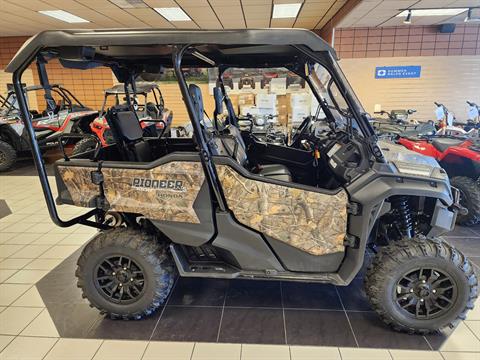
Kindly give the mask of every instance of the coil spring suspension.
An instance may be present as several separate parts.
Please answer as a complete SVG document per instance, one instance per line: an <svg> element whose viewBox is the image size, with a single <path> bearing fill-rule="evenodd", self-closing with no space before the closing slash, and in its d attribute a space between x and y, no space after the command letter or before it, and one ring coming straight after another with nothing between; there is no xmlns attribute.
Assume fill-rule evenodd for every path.
<svg viewBox="0 0 480 360"><path fill-rule="evenodd" d="M402 235L409 238L413 237L414 233L414 229L413 227L414 223L411 212L407 196L399 196L393 201L394 207L397 211L399 216L398 222L400 231Z"/></svg>

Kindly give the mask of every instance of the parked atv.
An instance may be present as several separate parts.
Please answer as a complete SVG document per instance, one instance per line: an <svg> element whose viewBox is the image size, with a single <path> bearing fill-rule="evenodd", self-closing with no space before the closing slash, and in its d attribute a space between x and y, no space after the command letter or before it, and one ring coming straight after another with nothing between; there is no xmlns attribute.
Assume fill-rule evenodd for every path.
<svg viewBox="0 0 480 360"><path fill-rule="evenodd" d="M50 94L46 109L42 111L32 110L30 114L35 132L35 137L43 152L58 147L60 138L68 134L80 134L89 131L88 124L96 117L98 113L87 108L69 91L58 84L54 84L49 87L50 91L46 91L42 86L36 85L22 88L25 93L42 91ZM11 90L1 102L2 108L0 115L0 171L6 171L15 163L18 155L24 156L29 155L30 148L27 134L24 130L24 126L17 106L15 93Z"/></svg>
<svg viewBox="0 0 480 360"><path fill-rule="evenodd" d="M449 176L452 185L460 190L460 204L468 209L468 214L457 216L457 223L468 226L474 225L480 221L480 185L479 181L480 173L480 140L473 138L442 136L437 135L429 138L419 139L400 138L397 142L409 149L436 159Z"/></svg>
<svg viewBox="0 0 480 360"><path fill-rule="evenodd" d="M415 108L406 110L393 110L389 112L383 110L375 114L387 115L387 118L375 118L370 121L376 132L379 138L394 140L400 136L411 135L433 135L436 130L432 122L420 123L417 121L409 119L410 115L416 112Z"/></svg>
<svg viewBox="0 0 480 360"><path fill-rule="evenodd" d="M9 96L6 98L0 95L0 172L6 171L13 166L17 159L17 154L29 150L29 144L24 131L24 126L17 116L8 116L9 109L14 105L10 101Z"/></svg>
<svg viewBox="0 0 480 360"><path fill-rule="evenodd" d="M437 121L435 125L436 125L437 130L438 130L445 127L457 126L457 122L455 114L448 109L445 105L437 102L434 102L435 106L436 106L435 113L436 119Z"/></svg>
<svg viewBox="0 0 480 360"><path fill-rule="evenodd" d="M470 131L473 129L480 130L480 106L472 102L468 101L466 101L466 102L469 107L467 123L463 127L466 132Z"/></svg>
<svg viewBox="0 0 480 360"><path fill-rule="evenodd" d="M157 84L153 82L135 82L135 91L131 89L131 99L145 136L169 136L171 123L173 118L173 112L165 108L163 96ZM90 123L91 134L95 135L100 140L101 146L106 146L114 142L112 132L105 117L108 105L113 96L115 106L118 106L126 100L126 96L130 95L125 93L125 89L122 83L111 88L105 90L104 102L97 118ZM78 142L73 149L72 153L73 155L88 151L96 148L98 142L93 136L88 136ZM138 102L139 96L143 97L143 103ZM149 95L153 97L153 102L148 99Z"/></svg>
<svg viewBox="0 0 480 360"><path fill-rule="evenodd" d="M173 68L193 127L194 138L145 138L132 102L109 108L105 115L116 143L57 162L54 166L59 197L54 200L36 142L32 142L37 168L52 220L63 227L81 224L101 229L82 250L76 273L84 297L104 314L116 319L139 319L151 314L165 302L173 286L176 270L181 276L226 279L236 278L318 282L346 286L353 280L363 265L367 244L378 249L364 284L372 307L387 324L400 331L424 334L457 324L473 306L477 293L477 281L472 264L462 253L437 236L453 229L457 213L463 209L458 202L459 192L450 186L447 174L437 167L385 158L361 106L337 64L334 50L317 35L307 30L279 29L212 31L177 31L152 29L96 31L85 29L42 32L28 41L9 64L22 113L28 116L28 106L21 88L21 76L32 60L36 58L42 83L49 86L44 62L54 56L70 68L86 69L96 66L108 66L127 89L137 73L160 72L162 67ZM311 140L318 157L306 150L258 141L236 128L236 116L228 117L222 126L206 128L201 124L205 114L201 90L196 84L187 84L183 71L188 67L218 69L220 76L226 68L273 68L286 66L304 79L322 108L329 131ZM91 209L81 216L65 221L58 217L57 204L68 204ZM228 96L220 84L221 100L231 109ZM111 211L119 216L115 228L107 218ZM27 122L28 132L33 133L32 123Z"/></svg>

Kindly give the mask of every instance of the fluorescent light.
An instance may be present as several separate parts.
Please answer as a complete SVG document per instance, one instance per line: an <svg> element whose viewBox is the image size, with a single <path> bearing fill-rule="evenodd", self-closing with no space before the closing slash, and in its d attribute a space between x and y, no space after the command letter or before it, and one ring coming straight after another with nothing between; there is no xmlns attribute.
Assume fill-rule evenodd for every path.
<svg viewBox="0 0 480 360"><path fill-rule="evenodd" d="M40 13L57 19L68 23L88 23L89 21L87 20L70 13L62 10L47 10L43 11L37 11Z"/></svg>
<svg viewBox="0 0 480 360"><path fill-rule="evenodd" d="M149 7L142 1L144 0L110 0L110 2L114 3L114 4L123 9L132 8L142 8Z"/></svg>
<svg viewBox="0 0 480 360"><path fill-rule="evenodd" d="M423 16L454 16L466 11L468 11L468 8L444 8L442 9L411 9L405 10L398 14L397 17L407 17L410 10L412 14L412 16L416 17Z"/></svg>
<svg viewBox="0 0 480 360"><path fill-rule="evenodd" d="M167 8L154 8L155 12L156 11L166 19L169 21L191 21L191 18L179 7L169 7Z"/></svg>
<svg viewBox="0 0 480 360"><path fill-rule="evenodd" d="M300 9L302 4L300 3L292 3L290 4L274 4L272 18L296 18Z"/></svg>

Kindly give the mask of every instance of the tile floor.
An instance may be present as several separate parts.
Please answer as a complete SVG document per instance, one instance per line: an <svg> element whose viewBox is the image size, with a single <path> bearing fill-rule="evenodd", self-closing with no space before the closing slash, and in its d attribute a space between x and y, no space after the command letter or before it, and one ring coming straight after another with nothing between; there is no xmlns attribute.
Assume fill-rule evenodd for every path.
<svg viewBox="0 0 480 360"><path fill-rule="evenodd" d="M456 329L441 336L414 337L388 332L370 310L359 291L322 285L308 286L303 284L246 282L191 282L187 279L178 280L168 304L153 317L143 322L115 322L115 327L105 322L83 302L70 302L76 294L73 289L75 285L72 272L62 277L57 272L73 268L76 255L81 247L94 233L91 229L77 226L63 229L52 224L46 211L38 179L25 170L25 176L0 176L0 183L0 213L0 359L180 359L223 359L288 359L292 360L335 359L386 359L390 360L413 359L480 360L480 303ZM480 227L472 229L460 228L446 238L469 255L476 266L480 266ZM81 213L81 209L62 206L59 211L64 218ZM358 290L362 280L357 279L350 287ZM73 317L79 323L72 327L68 320ZM139 337L132 336L136 329Z"/></svg>

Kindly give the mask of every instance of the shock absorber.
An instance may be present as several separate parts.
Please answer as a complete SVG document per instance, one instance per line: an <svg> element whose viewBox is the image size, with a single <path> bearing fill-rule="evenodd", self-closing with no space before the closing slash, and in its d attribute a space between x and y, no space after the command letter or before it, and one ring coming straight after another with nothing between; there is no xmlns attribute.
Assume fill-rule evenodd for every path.
<svg viewBox="0 0 480 360"><path fill-rule="evenodd" d="M398 213L399 217L398 222L400 231L402 235L407 237L412 238L414 234L413 224L413 220L408 200L408 197L404 196L397 196L392 202L394 206Z"/></svg>

